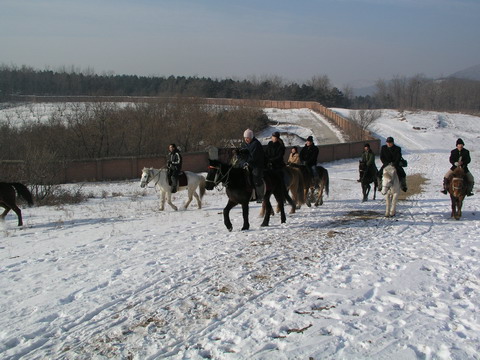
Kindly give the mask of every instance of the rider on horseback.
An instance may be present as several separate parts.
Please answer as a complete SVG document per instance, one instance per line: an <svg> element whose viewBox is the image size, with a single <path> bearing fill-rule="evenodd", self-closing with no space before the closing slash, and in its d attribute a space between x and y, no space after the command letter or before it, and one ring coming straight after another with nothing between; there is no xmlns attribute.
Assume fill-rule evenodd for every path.
<svg viewBox="0 0 480 360"><path fill-rule="evenodd" d="M473 196L474 177L470 172L467 165L471 162L470 153L464 146L464 142L460 137L456 142L456 148L452 150L450 156L449 160L452 165L450 169L445 175L443 181L443 190L441 190L442 193L447 194L449 185L449 180L457 166L461 166L464 170L467 182L467 187L466 196Z"/></svg>
<svg viewBox="0 0 480 360"><path fill-rule="evenodd" d="M364 179L368 179L370 178L375 179L378 170L377 170L375 162L375 153L372 151L369 143L364 144L364 150L360 161L364 163L366 167L365 171L361 172L360 177L357 181L360 182Z"/></svg>
<svg viewBox="0 0 480 360"><path fill-rule="evenodd" d="M397 172L402 189L405 193L407 191L406 176L404 169L400 166L400 162L402 158L402 154L401 147L395 145L393 137L387 137L385 146L384 144L381 148L380 158L382 163L382 167L378 172L378 179L379 189L381 191L383 170L387 165L392 164L395 168Z"/></svg>
<svg viewBox="0 0 480 360"><path fill-rule="evenodd" d="M177 190L178 177L181 170L182 164L182 157L176 145L172 143L169 146L169 152L167 156L167 170L168 180L171 185L171 193L175 193Z"/></svg>
<svg viewBox="0 0 480 360"><path fill-rule="evenodd" d="M257 198L257 203L262 203L265 192L265 188L263 179L264 163L265 162L264 151L262 145L257 138L255 138L252 130L248 129L243 134L245 143L243 145L241 153L246 155L246 159L244 160L243 167L247 167L251 171L252 177L256 192Z"/></svg>
<svg viewBox="0 0 480 360"><path fill-rule="evenodd" d="M300 158L303 163L307 168L311 175L315 179L315 183L318 183L319 177L316 167L317 163L317 159L319 152L318 147L314 144L312 136L308 136L305 145L300 152Z"/></svg>

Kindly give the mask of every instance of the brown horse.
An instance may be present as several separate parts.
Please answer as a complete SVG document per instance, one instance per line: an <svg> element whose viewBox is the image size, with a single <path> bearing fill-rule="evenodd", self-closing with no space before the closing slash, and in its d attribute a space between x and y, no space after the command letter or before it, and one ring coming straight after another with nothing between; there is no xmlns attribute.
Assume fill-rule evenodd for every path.
<svg viewBox="0 0 480 360"><path fill-rule="evenodd" d="M290 166L298 167L302 172L304 179L304 192L305 202L309 208L312 202L316 205L315 206L323 205L323 196L324 192L328 197L329 191L329 177L328 170L321 166L316 166L317 177L312 177L311 173L307 167L303 165L290 164Z"/></svg>
<svg viewBox="0 0 480 360"><path fill-rule="evenodd" d="M26 186L20 183L10 183L0 182L0 206L6 210L0 215L0 217L3 220L11 209L17 214L18 220L18 226L22 226L23 224L22 216L21 211L16 204L16 191L19 196L26 200L29 205L33 205L33 201L32 196L30 192Z"/></svg>
<svg viewBox="0 0 480 360"><path fill-rule="evenodd" d="M286 191L291 193L291 197L295 206L291 206L290 214L295 213L295 210L301 208L299 207L305 203L304 192L304 180L302 172L298 167L287 166L282 169L283 173L286 187ZM265 203L262 203L262 207L259 215L262 217L264 216L265 208ZM276 211L278 213L282 212L281 211L279 204L277 204ZM271 215L274 215L273 211Z"/></svg>
<svg viewBox="0 0 480 360"><path fill-rule="evenodd" d="M448 182L449 183L448 190L451 200L451 217L457 220L461 219L463 201L466 195L466 186L465 173L463 169L459 166L453 170L453 174L449 177Z"/></svg>

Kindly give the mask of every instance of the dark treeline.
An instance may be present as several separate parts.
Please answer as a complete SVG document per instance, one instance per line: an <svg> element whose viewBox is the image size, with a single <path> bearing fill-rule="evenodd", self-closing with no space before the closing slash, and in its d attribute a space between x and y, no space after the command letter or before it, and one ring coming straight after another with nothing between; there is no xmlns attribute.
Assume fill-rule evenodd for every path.
<svg viewBox="0 0 480 360"><path fill-rule="evenodd" d="M1 65L0 70L0 101L7 100L9 95L78 96L182 96L196 97L283 100L314 101L330 107L346 107L350 105L348 98L338 89L332 86L326 76L315 77L307 84L286 83L280 78L273 76L269 78L256 80L239 80L225 79L221 80L208 78L176 76L160 77L151 77L131 75L99 75L89 72L39 70L24 66L20 67Z"/></svg>

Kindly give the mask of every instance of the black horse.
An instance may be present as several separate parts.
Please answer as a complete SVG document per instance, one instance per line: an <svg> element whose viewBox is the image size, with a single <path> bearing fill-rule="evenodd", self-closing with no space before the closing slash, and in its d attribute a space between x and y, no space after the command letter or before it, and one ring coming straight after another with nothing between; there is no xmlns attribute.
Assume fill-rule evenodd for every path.
<svg viewBox="0 0 480 360"><path fill-rule="evenodd" d="M10 183L0 182L0 206L6 210L0 215L0 217L3 220L11 209L17 214L18 220L18 226L22 226L23 224L22 216L21 211L16 204L16 191L19 196L26 200L29 205L33 205L33 201L32 196L30 192L26 186L20 183Z"/></svg>
<svg viewBox="0 0 480 360"><path fill-rule="evenodd" d="M377 170L376 166L372 166L368 168L365 161L359 160L359 177L362 189L363 198L362 201L363 202L367 201L371 188L371 182L374 186L373 201L376 197L377 186L378 187Z"/></svg>
<svg viewBox="0 0 480 360"><path fill-rule="evenodd" d="M247 170L222 163L216 160L211 160L206 179L206 189L211 190L220 184L225 185L228 202L223 211L224 223L228 230L232 231L233 227L229 215L231 209L238 204L242 205L243 223L242 230L248 230L250 226L248 218L249 214L249 202L251 198L253 187L249 179L249 175ZM267 206L261 226L268 226L272 210L272 206L270 200L271 195L273 194L280 207L281 219L282 224L286 222L286 217L284 207L285 199L294 208L295 204L285 189L285 185L281 173L270 170L264 170L265 192L263 203Z"/></svg>

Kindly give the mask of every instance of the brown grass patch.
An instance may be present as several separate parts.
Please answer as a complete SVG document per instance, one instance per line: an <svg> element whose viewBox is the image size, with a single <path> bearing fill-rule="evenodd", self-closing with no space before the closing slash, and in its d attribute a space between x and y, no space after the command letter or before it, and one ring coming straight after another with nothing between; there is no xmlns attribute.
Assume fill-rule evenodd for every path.
<svg viewBox="0 0 480 360"><path fill-rule="evenodd" d="M407 176L407 184L408 190L406 193L402 191L399 196L399 200L406 200L410 197L416 195L421 194L423 191L422 187L425 185L428 179L426 178L421 174L413 174Z"/></svg>

